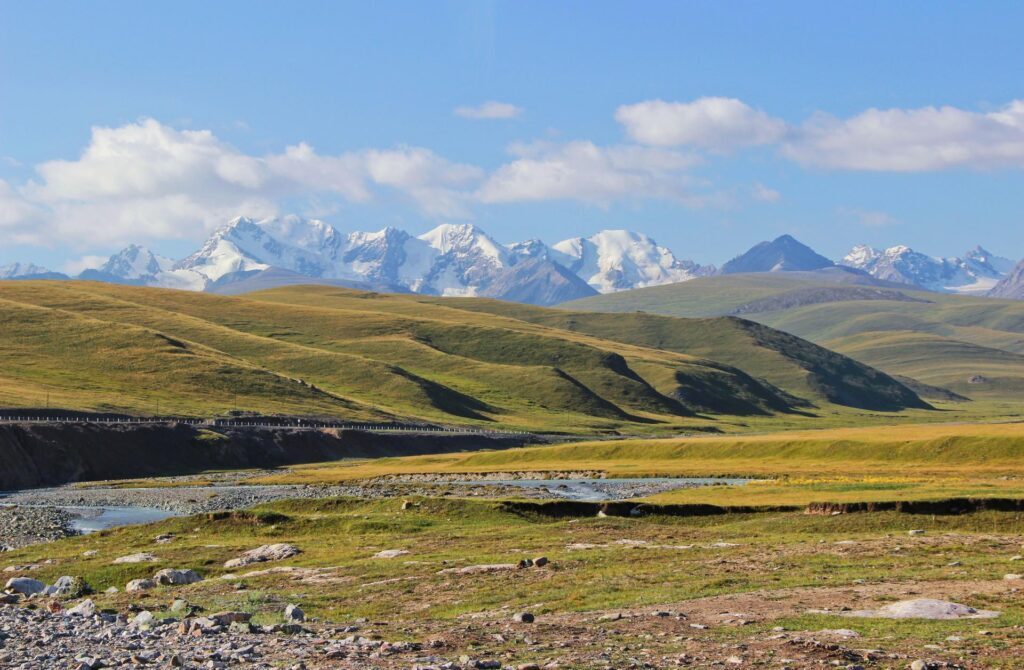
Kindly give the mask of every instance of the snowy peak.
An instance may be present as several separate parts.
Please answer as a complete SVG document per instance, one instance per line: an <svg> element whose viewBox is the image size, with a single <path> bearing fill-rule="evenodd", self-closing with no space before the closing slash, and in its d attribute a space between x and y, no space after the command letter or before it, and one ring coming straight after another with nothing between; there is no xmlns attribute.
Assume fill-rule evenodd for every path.
<svg viewBox="0 0 1024 670"><path fill-rule="evenodd" d="M12 279L55 276L60 274L55 273L44 267L30 263L15 262L15 263L0 266L0 279Z"/></svg>
<svg viewBox="0 0 1024 670"><path fill-rule="evenodd" d="M573 238L557 243L552 247L551 258L571 270L598 291L604 293L684 281L714 272L714 268L706 268L689 261L677 259L671 251L658 245L653 239L644 234L622 230L605 230L587 238Z"/></svg>
<svg viewBox="0 0 1024 670"><path fill-rule="evenodd" d="M512 262L517 263L530 259L536 259L549 260L552 256L552 251L545 243L538 239L530 239L525 241L512 244L507 247L509 251Z"/></svg>
<svg viewBox="0 0 1024 670"><path fill-rule="evenodd" d="M123 279L140 279L154 276L162 271L169 270L173 265L173 261L155 254L147 248L143 246L132 244L121 251L111 256L104 265L99 268L100 272Z"/></svg>
<svg viewBox="0 0 1024 670"><path fill-rule="evenodd" d="M724 274L795 271L812 271L834 266L832 261L822 256L789 235L783 235L773 240L759 243L743 254L726 263L720 271Z"/></svg>
<svg viewBox="0 0 1024 670"><path fill-rule="evenodd" d="M979 245L961 257L947 258L933 257L916 251L906 245L897 245L881 251L860 244L842 259L841 264L862 270L881 280L916 286L929 290L970 294L984 294L993 289L1013 266L1012 261L996 256Z"/></svg>
<svg viewBox="0 0 1024 670"><path fill-rule="evenodd" d="M1014 270L1016 263L1010 259L998 256L985 249L979 245L969 251L962 257L965 264L978 271L994 277L1002 277L1010 273Z"/></svg>
<svg viewBox="0 0 1024 670"><path fill-rule="evenodd" d="M441 295L460 296L470 296L489 286L491 282L513 263L509 250L495 241L487 234L472 224L443 224L417 238L438 253L425 279L424 288Z"/></svg>

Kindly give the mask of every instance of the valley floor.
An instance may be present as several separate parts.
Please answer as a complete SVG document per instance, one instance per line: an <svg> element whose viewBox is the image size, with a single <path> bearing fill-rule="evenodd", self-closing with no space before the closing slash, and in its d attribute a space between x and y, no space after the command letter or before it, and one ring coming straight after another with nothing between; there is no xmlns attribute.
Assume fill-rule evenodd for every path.
<svg viewBox="0 0 1024 670"><path fill-rule="evenodd" d="M1016 511L923 514L894 511L808 515L807 502L901 501L970 495L982 500L1023 498L1020 424L809 432L767 436L581 444L295 467L287 470L217 473L164 479L83 484L20 494L21 512L38 503L112 504L125 501L173 508L181 516L28 546L0 554L3 576L53 584L61 575L81 578L93 593L9 598L0 608L0 668L112 667L261 668L648 668L681 667L1020 668L1024 643L1024 514ZM524 476L538 470L594 474L595 462L610 475L727 474L759 476L761 483L652 492L651 503L715 503L732 509L693 508L685 513L651 504L638 515L591 503L567 503L539 490L529 494L510 486L469 487L465 473L499 472ZM131 580L150 579L163 569L194 570L200 581L126 591ZM284 558L245 565L230 563L254 548L283 543L300 551ZM88 599L95 616L67 614ZM289 603L305 611L304 622L286 617ZM912 618L881 618L889 609L916 615ZM956 618L934 619L936 610Z"/></svg>

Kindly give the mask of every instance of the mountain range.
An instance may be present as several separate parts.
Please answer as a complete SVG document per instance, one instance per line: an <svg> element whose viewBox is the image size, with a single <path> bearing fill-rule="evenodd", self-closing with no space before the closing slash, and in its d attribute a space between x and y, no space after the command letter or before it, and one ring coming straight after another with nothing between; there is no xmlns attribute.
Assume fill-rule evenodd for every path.
<svg viewBox="0 0 1024 670"><path fill-rule="evenodd" d="M238 216L217 230L195 252L178 262L158 255L141 245L131 245L110 257L101 267L84 271L76 278L114 283L232 294L290 284L318 283L385 292L448 296L480 296L547 306L599 294L663 285L719 274L775 272L854 272L876 279L880 285L910 286L934 291L1017 297L1024 295L1024 272L1012 273L1014 262L977 247L958 258L935 258L900 245L883 250L858 245L837 264L787 234L759 244L719 268L682 259L645 234L621 230L604 230L588 237L571 238L549 246L537 238L504 246L473 224L443 224L417 237L392 226L376 232L343 233L324 221L288 216L258 220ZM57 279L69 277L32 264L18 263L0 267L0 279Z"/></svg>

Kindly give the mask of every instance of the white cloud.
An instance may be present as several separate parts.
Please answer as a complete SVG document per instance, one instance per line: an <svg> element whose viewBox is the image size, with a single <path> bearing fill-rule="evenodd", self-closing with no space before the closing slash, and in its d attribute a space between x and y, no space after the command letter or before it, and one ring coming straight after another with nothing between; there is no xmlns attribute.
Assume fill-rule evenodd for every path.
<svg viewBox="0 0 1024 670"><path fill-rule="evenodd" d="M408 195L420 209L431 215L464 217L469 214L465 204L468 193L460 188L477 182L483 178L484 172L478 167L450 162L424 148L407 147L394 150L368 150L364 156L369 175L375 183L392 187Z"/></svg>
<svg viewBox="0 0 1024 670"><path fill-rule="evenodd" d="M7 243L29 243L35 240L40 222L41 213L38 207L29 201L18 191L5 181L0 178L0 232Z"/></svg>
<svg viewBox="0 0 1024 670"><path fill-rule="evenodd" d="M71 276L75 276L88 269L96 269L104 265L107 261L109 256L87 255L77 258L66 261L61 267L61 271Z"/></svg>
<svg viewBox="0 0 1024 670"><path fill-rule="evenodd" d="M697 157L672 150L627 145L623 146L601 147L587 141L576 141L563 144L539 143L513 145L510 149L517 159L498 168L482 185L477 194L481 202L492 203L555 200L576 200L604 206L617 199L651 198L669 199L692 204L699 198L691 193L694 182L685 172L700 161Z"/></svg>
<svg viewBox="0 0 1024 670"><path fill-rule="evenodd" d="M454 114L463 118L478 120L501 119L506 119L515 118L521 115L524 111L521 107L508 103L493 101L489 101L477 106L461 106L454 109Z"/></svg>
<svg viewBox="0 0 1024 670"><path fill-rule="evenodd" d="M781 193L777 190L770 188L759 182L756 182L751 189L751 196L756 200L763 202L773 203L778 202L781 198Z"/></svg>
<svg viewBox="0 0 1024 670"><path fill-rule="evenodd" d="M785 155L805 165L836 169L882 171L929 171L960 167L987 169L1024 166L1024 100L1015 100L998 111L987 113L979 113L948 106L911 109L870 109L845 120L821 114L806 122L784 147Z"/></svg>
<svg viewBox="0 0 1024 670"><path fill-rule="evenodd" d="M686 103L651 100L619 107L614 118L624 126L629 137L639 143L656 146L673 146L688 145L715 150L728 150L744 146L768 144L779 141L786 132L786 123L754 108L735 98L705 97Z"/></svg>
<svg viewBox="0 0 1024 670"><path fill-rule="evenodd" d="M359 203L394 194L408 199L429 216L458 216L465 213L465 198L483 175L479 168L447 161L425 148L407 147L385 150L375 149L324 156L305 143L287 147L282 153L250 156L219 140L210 130L178 130L150 119L115 128L93 128L91 141L78 159L48 161L35 167L39 178L16 190L0 181L0 226L20 225L24 240L48 243L117 244L148 239L193 238L239 214L258 217L275 215L282 199L305 200L321 209L330 198ZM46 225L28 225L27 219L41 220Z"/></svg>

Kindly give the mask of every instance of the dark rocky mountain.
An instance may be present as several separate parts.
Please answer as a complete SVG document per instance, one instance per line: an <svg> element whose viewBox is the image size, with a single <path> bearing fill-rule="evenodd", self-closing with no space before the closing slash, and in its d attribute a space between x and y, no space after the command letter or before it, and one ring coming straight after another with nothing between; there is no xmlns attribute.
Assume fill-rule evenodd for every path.
<svg viewBox="0 0 1024 670"><path fill-rule="evenodd" d="M990 297L1024 300L1024 260L1021 260L1007 276L996 285L988 295Z"/></svg>
<svg viewBox="0 0 1024 670"><path fill-rule="evenodd" d="M721 274L793 271L811 271L831 267L835 264L789 235L782 235L774 240L759 243L743 254L726 263L721 270Z"/></svg>
<svg viewBox="0 0 1024 670"><path fill-rule="evenodd" d="M515 302L546 306L570 300L597 295L598 291L581 278L562 265L540 257L535 257L518 263L507 270L493 281L489 287L482 292L480 296Z"/></svg>

